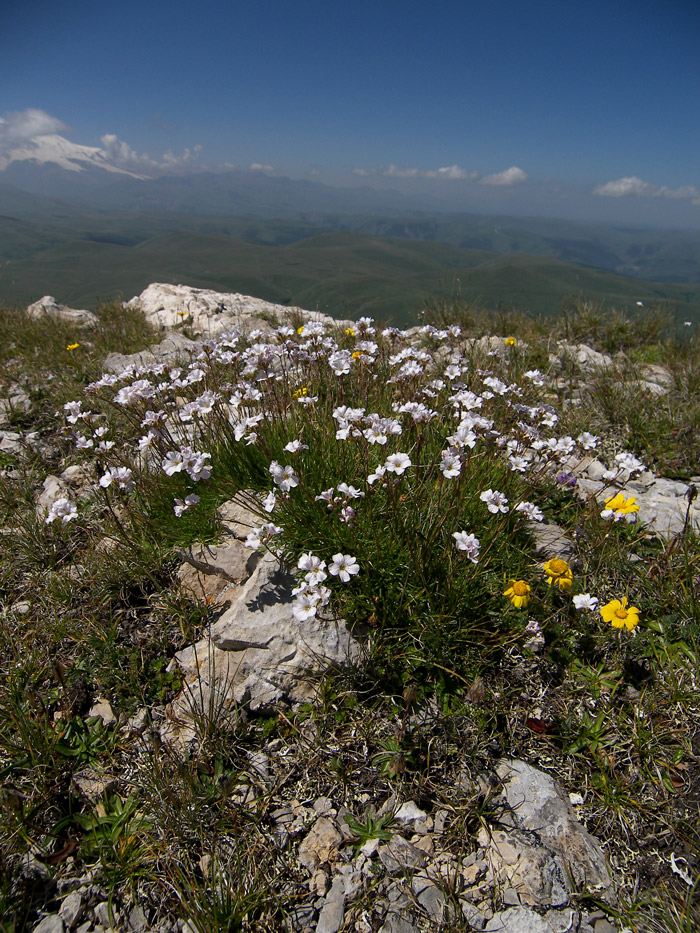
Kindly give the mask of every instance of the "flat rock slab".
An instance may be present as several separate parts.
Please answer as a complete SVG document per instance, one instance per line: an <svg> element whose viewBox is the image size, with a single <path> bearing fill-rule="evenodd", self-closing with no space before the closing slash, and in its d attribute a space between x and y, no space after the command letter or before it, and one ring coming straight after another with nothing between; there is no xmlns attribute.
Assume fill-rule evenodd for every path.
<svg viewBox="0 0 700 933"><path fill-rule="evenodd" d="M578 822L568 798L557 786L552 777L524 762L514 759L502 759L495 770L503 783L498 803L505 803L509 808L501 818L501 822L516 829L534 834L537 841L560 859L572 875L576 885L605 899L614 900L615 896L605 856L600 843Z"/></svg>
<svg viewBox="0 0 700 933"><path fill-rule="evenodd" d="M513 890L517 895L516 903L539 908L561 907L568 905L571 892L566 866L561 857L545 846L538 844L524 834L493 829L489 839L483 839L492 876L501 890Z"/></svg>
<svg viewBox="0 0 700 933"><path fill-rule="evenodd" d="M193 547L185 556L185 561L177 570L178 577L185 592L194 598L203 600L210 604L222 605L232 600L236 594L237 586L250 577L254 571L260 559L260 553L247 548L242 541L234 539L217 545Z"/></svg>
<svg viewBox="0 0 700 933"><path fill-rule="evenodd" d="M197 735L197 722L215 716L237 716L237 707L244 705L255 711L268 708L285 699L295 702L307 701L314 697L315 691L310 675L326 670L331 666L355 663L360 657L360 645L351 635L345 622L321 620L315 617L301 622L294 617L292 588L297 584L294 577L282 567L273 555L266 553L260 559L252 574L233 594L230 607L211 628L207 637L176 655L176 662L186 678L183 691L170 707L164 737L184 741Z"/></svg>
<svg viewBox="0 0 700 933"><path fill-rule="evenodd" d="M645 474L643 479L629 480L621 491L626 497L634 496L639 506L638 519L645 524L649 531L667 540L671 539L683 531L687 513L689 526L700 532L700 497L696 498L688 510L688 484L681 482ZM593 497L603 506L606 500L612 497L620 490L599 480L581 476L576 487L579 496L584 499Z"/></svg>
<svg viewBox="0 0 700 933"><path fill-rule="evenodd" d="M578 916L573 910L551 911L544 915L539 914L529 908L523 907L514 907L494 915L488 922L484 928L484 933L575 933L578 927Z"/></svg>
<svg viewBox="0 0 700 933"><path fill-rule="evenodd" d="M120 373L131 367L146 367L158 363L173 363L180 359L188 356L193 351L198 348L198 344L182 334L176 333L171 333L158 343L148 349L132 354L110 353L103 362L103 371L110 373Z"/></svg>

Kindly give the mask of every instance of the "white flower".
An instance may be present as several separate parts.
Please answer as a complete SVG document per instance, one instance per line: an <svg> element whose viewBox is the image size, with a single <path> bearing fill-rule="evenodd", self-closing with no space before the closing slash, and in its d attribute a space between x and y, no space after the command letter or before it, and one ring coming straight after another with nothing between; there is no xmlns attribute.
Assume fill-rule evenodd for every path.
<svg viewBox="0 0 700 933"><path fill-rule="evenodd" d="M71 401L64 404L63 409L68 413L66 419L69 423L74 424L83 416L81 409L81 401Z"/></svg>
<svg viewBox="0 0 700 933"><path fill-rule="evenodd" d="M489 511L494 514L501 512L506 513L509 511L508 500L504 494L500 492L489 489L480 494L480 500L486 503Z"/></svg>
<svg viewBox="0 0 700 933"><path fill-rule="evenodd" d="M540 634L541 630L540 623L536 620L533 619L529 620L525 630L526 633L536 635Z"/></svg>
<svg viewBox="0 0 700 933"><path fill-rule="evenodd" d="M274 483L279 486L282 492L288 492L292 488L298 486L298 478L293 468L289 465L283 467L276 461L272 461L269 470L273 478Z"/></svg>
<svg viewBox="0 0 700 933"><path fill-rule="evenodd" d="M529 520L540 522L544 520L544 514L537 506L530 502L524 501L515 506L515 510L524 513Z"/></svg>
<svg viewBox="0 0 700 933"><path fill-rule="evenodd" d="M123 406L127 406L148 398L152 398L156 393L155 387L147 380L138 380L133 383L120 389L114 398L115 402Z"/></svg>
<svg viewBox="0 0 700 933"><path fill-rule="evenodd" d="M480 547L480 542L474 534L463 531L453 532L452 536L455 540L455 545L458 550L465 552L469 560L476 564L478 562Z"/></svg>
<svg viewBox="0 0 700 933"><path fill-rule="evenodd" d="M210 390L207 390L192 403L194 410L201 414L206 414L212 411L216 402L220 400L220 396L216 393Z"/></svg>
<svg viewBox="0 0 700 933"><path fill-rule="evenodd" d="M359 566L354 556L339 553L334 555L328 569L333 576L338 576L342 582L349 582L352 575L356 575L359 571Z"/></svg>
<svg viewBox="0 0 700 933"><path fill-rule="evenodd" d="M315 501L322 501L326 502L329 510L332 509L333 499L334 487L332 487L327 490L323 491L320 495L315 497Z"/></svg>
<svg viewBox="0 0 700 933"><path fill-rule="evenodd" d="M573 452L575 445L573 438L569 436L564 436L557 439L550 439L555 442L549 444L555 453L561 453L567 455Z"/></svg>
<svg viewBox="0 0 700 933"><path fill-rule="evenodd" d="M375 472L369 475L367 481L369 485L371 485L378 480L383 478L386 473L386 468L380 465L376 467Z"/></svg>
<svg viewBox="0 0 700 933"><path fill-rule="evenodd" d="M245 546L255 549L267 544L273 536L282 532L282 528L271 523L268 523L258 528L252 528L245 541Z"/></svg>
<svg viewBox="0 0 700 933"><path fill-rule="evenodd" d="M596 436L589 432L584 432L578 436L577 440L584 450L588 450L595 449L601 437Z"/></svg>
<svg viewBox="0 0 700 933"><path fill-rule="evenodd" d="M525 473L530 464L528 460L524 457L520 455L515 455L508 458L511 470L516 472Z"/></svg>
<svg viewBox="0 0 700 933"><path fill-rule="evenodd" d="M631 473L641 471L645 469L644 463L629 452L623 452L615 455L615 459L621 468L626 470Z"/></svg>
<svg viewBox="0 0 700 933"><path fill-rule="evenodd" d="M445 478L455 478L461 474L462 464L461 460L455 448L442 451L440 468Z"/></svg>
<svg viewBox="0 0 700 933"><path fill-rule="evenodd" d="M339 514L340 521L347 523L351 527L353 526L356 518L356 513L355 509L348 505L345 505L341 510Z"/></svg>
<svg viewBox="0 0 700 933"><path fill-rule="evenodd" d="M598 598L587 593L573 595L573 600L576 610L587 610L594 611L598 606L599 602Z"/></svg>
<svg viewBox="0 0 700 933"><path fill-rule="evenodd" d="M132 471L128 468L122 467L108 469L99 480L99 485L106 489L112 482L116 482L120 489L130 489L134 484L132 478Z"/></svg>
<svg viewBox="0 0 700 933"><path fill-rule="evenodd" d="M51 523L58 518L65 524L76 518L78 514L76 506L66 498L62 497L55 500L50 507L44 523Z"/></svg>
<svg viewBox="0 0 700 933"><path fill-rule="evenodd" d="M211 459L211 455L208 453L195 452L188 447L183 447L181 450L183 461L183 467L193 481L205 480L210 478L211 472L206 460Z"/></svg>
<svg viewBox="0 0 700 933"><path fill-rule="evenodd" d="M486 385L496 393L502 395L508 392L508 386L496 377L486 377L484 380L484 384Z"/></svg>
<svg viewBox="0 0 700 933"><path fill-rule="evenodd" d="M161 464L162 468L167 475L170 476L177 472L181 472L184 467L183 456L181 450L167 453Z"/></svg>
<svg viewBox="0 0 700 933"><path fill-rule="evenodd" d="M309 590L299 593L296 597L292 611L295 618L301 622L305 621L316 616L320 601L314 590Z"/></svg>
<svg viewBox="0 0 700 933"><path fill-rule="evenodd" d="M467 423L463 421L458 427L457 431L452 435L447 438L448 442L453 446L457 448L467 447L474 449L477 439L477 435L471 430L471 426Z"/></svg>
<svg viewBox="0 0 700 933"><path fill-rule="evenodd" d="M364 497L365 493L357 489L353 486L345 483L340 483L337 488L338 492L348 498L355 498Z"/></svg>
<svg viewBox="0 0 700 933"><path fill-rule="evenodd" d="M327 574L325 573L326 563L316 556L309 552L300 557L297 565L299 569L305 571L305 580L311 586L315 586L323 581L327 578Z"/></svg>
<svg viewBox="0 0 700 933"><path fill-rule="evenodd" d="M285 445L284 449L289 452L294 454L304 449L309 449L307 445L303 444L300 440L294 440Z"/></svg>
<svg viewBox="0 0 700 933"><path fill-rule="evenodd" d="M389 456L385 462L385 469L398 475L402 475L412 464L409 456L405 453L397 453Z"/></svg>
<svg viewBox="0 0 700 933"><path fill-rule="evenodd" d="M266 496L263 500L262 505L266 512L271 513L275 507L277 499L276 494L273 489Z"/></svg>
<svg viewBox="0 0 700 933"><path fill-rule="evenodd" d="M183 513L196 505L200 501L200 497L195 494L190 494L183 501L178 498L175 498L174 512L176 517L181 517Z"/></svg>
<svg viewBox="0 0 700 933"><path fill-rule="evenodd" d="M335 375L343 375L350 372L352 359L351 353L347 350L340 350L329 357L328 361Z"/></svg>

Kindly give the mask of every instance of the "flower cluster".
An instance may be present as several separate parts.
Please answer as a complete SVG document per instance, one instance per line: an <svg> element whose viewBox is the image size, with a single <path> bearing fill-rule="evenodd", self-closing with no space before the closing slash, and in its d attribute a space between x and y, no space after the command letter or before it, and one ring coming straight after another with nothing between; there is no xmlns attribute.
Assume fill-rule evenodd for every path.
<svg viewBox="0 0 700 933"><path fill-rule="evenodd" d="M207 502L244 488L259 516L244 543L251 548L269 548L297 568L294 613L299 620L313 619L333 599L337 605L362 590L362 609L371 615L378 599L359 565L380 575L390 533L396 546L393 585L400 566L406 601L454 599L446 616L460 618L460 606L473 605L468 587L489 595L500 590L516 610L537 602L538 584L508 574L506 541L512 533L527 543L534 524L545 521L547 494L555 482L564 492L577 488L578 463L601 445L601 438L588 431L564 433L558 415L543 392L547 375L536 368L518 376L527 347L511 336L477 366L459 328L427 325L408 332L386 327L380 334L369 317L341 331L331 331L322 321L308 320L295 329L283 323L268 333L225 331L195 347L190 363L133 365L117 375L107 374L87 388L99 411L85 411L80 401L65 403L66 430L84 460L99 454L95 483L106 499L117 493L123 502L146 503L148 482L155 495L167 495L167 512L179 519L201 502L192 485L210 480L214 488ZM548 604L560 611L570 596L577 611L596 611L599 599L589 593L574 593L574 574L567 561L556 556L543 564ZM640 511L635 499L619 491L606 500L603 518L633 522ZM630 452L620 452L603 478L620 486L645 465ZM78 515L75 505L59 498L45 521L68 523ZM610 620L614 626L633 630L639 614L622 601ZM110 438L115 420L129 426L119 444ZM427 565L442 581L438 586L419 578ZM189 533L189 520L179 523L179 533Z"/></svg>

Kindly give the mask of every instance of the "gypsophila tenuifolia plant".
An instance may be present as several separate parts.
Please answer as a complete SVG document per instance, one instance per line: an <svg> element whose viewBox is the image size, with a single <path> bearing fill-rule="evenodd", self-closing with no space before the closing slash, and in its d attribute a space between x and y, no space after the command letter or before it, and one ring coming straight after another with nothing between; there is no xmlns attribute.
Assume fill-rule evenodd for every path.
<svg viewBox="0 0 700 933"><path fill-rule="evenodd" d="M467 681L492 654L523 635L528 620L519 612L507 611L508 581L521 588L533 562L532 524L542 521L554 493L576 485L570 466L597 446L598 438L586 431L576 437L556 434L558 415L546 399L546 377L539 368L529 368L515 336L506 337L478 359L473 342L465 340L457 324L440 330L428 324L413 332L378 328L365 317L345 331L332 333L316 321L251 333L225 332L200 344L188 364L131 367L118 375L107 374L87 387L86 396L64 404L66 428L84 465L90 468L107 517L126 547L143 547L148 540L174 545L200 537L218 502L238 494L261 519L248 536L248 546L272 550L298 572L294 614L301 620L334 613L370 628L375 658L396 676ZM630 454L622 453L606 474L611 484L645 466ZM53 506L47 520L73 521L78 514L74 503L63 499ZM509 599L514 610L524 608L525 600Z"/></svg>

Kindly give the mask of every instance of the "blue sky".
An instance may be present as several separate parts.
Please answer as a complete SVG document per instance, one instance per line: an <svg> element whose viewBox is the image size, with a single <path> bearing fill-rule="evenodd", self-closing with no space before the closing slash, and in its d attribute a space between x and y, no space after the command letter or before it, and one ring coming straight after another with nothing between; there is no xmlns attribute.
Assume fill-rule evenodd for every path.
<svg viewBox="0 0 700 933"><path fill-rule="evenodd" d="M407 191L428 191L461 207L568 215L584 214L700 225L700 3L696 0L555 0L458 2L269 0L168 0L27 0L5 5L0 13L2 116L7 119L30 108L45 111L74 143L110 147L127 161L146 153L157 162L169 151L173 167L186 149L198 165L270 166L276 173L317 178L328 183L388 185Z"/></svg>

